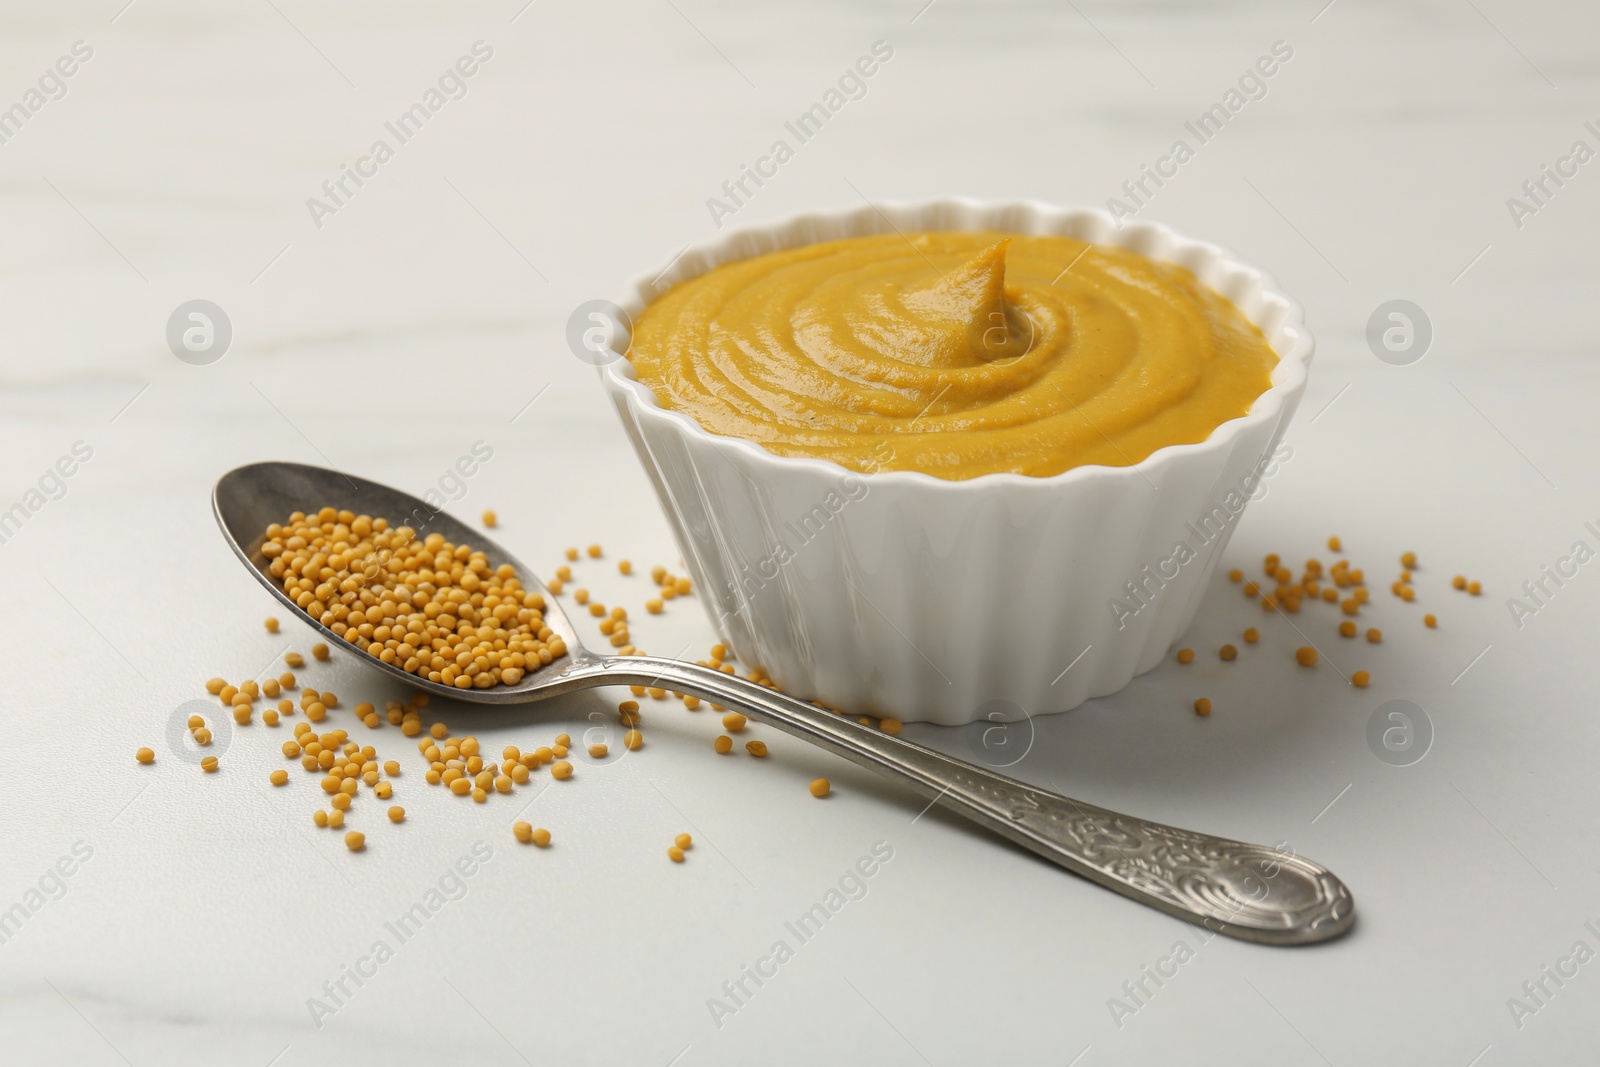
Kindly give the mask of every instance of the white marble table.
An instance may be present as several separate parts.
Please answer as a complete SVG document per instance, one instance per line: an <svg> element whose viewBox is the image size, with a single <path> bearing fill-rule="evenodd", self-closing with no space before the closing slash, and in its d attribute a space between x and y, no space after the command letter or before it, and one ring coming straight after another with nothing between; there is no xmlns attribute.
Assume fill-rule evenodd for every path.
<svg viewBox="0 0 1600 1067"><path fill-rule="evenodd" d="M100 0L14 7L0 17L0 109L17 102L0 148L4 288L0 512L21 503L0 549L5 592L0 795L0 1058L9 1064L632 1063L1481 1064L1588 1062L1600 1036L1600 872L1594 636L1600 617L1600 564L1583 565L1518 625L1506 599L1584 542L1600 549L1593 313L1600 162L1561 164L1579 139L1600 150L1594 7L1478 0L1401 3L984 5L965 0L784 7L685 0L430 4ZM410 743L388 726L369 740L407 765L395 793L411 814L398 828L357 802L372 847L357 857L311 823L315 783L268 786L282 732L239 728L211 777L165 740L169 720L211 674L245 677L306 637L262 631L271 602L225 551L208 512L208 487L227 468L264 457L337 464L421 493L479 440L494 450L454 508L499 511L504 542L548 573L565 544L603 538L611 558L675 565L676 549L592 376L563 340L568 312L716 228L707 204L878 40L893 58L736 213L745 222L821 205L955 193L1098 204L1118 195L1281 40L1293 53L1140 210L1262 262L1304 302L1321 350L1285 464L1244 519L1227 556L1253 570L1267 550L1303 560L1334 532L1379 581L1372 616L1390 635L1377 649L1321 634L1337 667L1372 669L1365 692L1291 663L1297 636L1218 579L1188 640L1202 653L1066 715L1038 718L1017 775L1113 808L1295 849L1331 865L1355 890L1361 921L1340 943L1288 951L1213 939L992 842L844 763L772 735L773 758L712 760L710 717L649 704L650 745L557 788L472 806L421 785ZM603 692L520 716L444 709L493 748L584 730L610 703ZM1369 314L1393 298L1425 308L1435 337L1420 362L1382 363L1363 338ZM168 351L167 318L194 298L225 309L233 340L219 362L190 366ZM1434 738L1422 761L1394 767L1367 744L1373 710L1400 698L1423 708ZM651 652L703 654L713 634L692 600L634 626ZM491 53L405 142L385 130L480 40ZM893 857L803 943L787 928L876 847ZM345 661L303 672L346 702L398 695ZM1386 586L1401 550L1418 552L1423 603L1401 606ZM641 603L640 581L591 564L589 584L609 602ZM1217 663L1214 648L1251 623L1266 634L1245 664ZM529 801L555 848L518 847L508 825ZM979 729L907 731L953 752L982 751ZM444 882L438 909L404 940L387 927ZM1547 164L1571 174L1521 211L1507 205ZM689 829L700 842L682 867L665 861L667 839ZM321 189L348 165L372 175L331 201ZM1458 570L1484 582L1477 600L1444 588ZM826 804L805 795L816 773L836 783ZM1218 707L1203 721L1187 705L1203 689ZM481 840L491 857L449 876Z"/></svg>

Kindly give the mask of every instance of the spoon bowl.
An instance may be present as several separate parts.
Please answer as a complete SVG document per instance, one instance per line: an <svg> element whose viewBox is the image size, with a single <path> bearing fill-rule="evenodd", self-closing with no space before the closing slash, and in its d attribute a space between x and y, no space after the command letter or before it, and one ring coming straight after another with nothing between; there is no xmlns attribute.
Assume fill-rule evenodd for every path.
<svg viewBox="0 0 1600 1067"><path fill-rule="evenodd" d="M213 512L231 548L280 603L327 638L331 647L360 655L363 662L431 695L484 704L521 704L545 698L564 673L580 666L592 666L597 660L583 645L558 599L535 574L490 537L407 493L349 474L308 465L283 462L263 462L236 468L220 478L213 492ZM331 506L389 520L392 526L410 525L420 538L436 532L455 544L466 544L484 552L492 568L509 563L526 589L543 594L545 624L563 639L569 653L551 664L527 674L515 685L465 689L432 681L365 654L295 604L269 570L270 561L260 552L268 525L283 522L293 512L319 508Z"/></svg>
<svg viewBox="0 0 1600 1067"><path fill-rule="evenodd" d="M267 462L240 467L221 477L212 495L215 516L234 553L289 611L366 664L433 695L482 704L524 704L595 686L624 685L658 687L736 709L756 720L896 779L934 802L1062 867L1146 905L1235 938L1277 945L1309 944L1340 936L1355 922L1352 894L1330 870L1292 852L1193 832L1099 808L996 773L826 710L740 677L684 661L639 655L598 655L585 648L556 598L537 576L492 539L403 492L338 471L291 463ZM524 586L545 596L545 623L566 642L567 654L510 685L463 689L430 681L360 651L295 604L274 578L261 551L267 527L292 513L330 506L365 514L482 550L493 567L509 563Z"/></svg>

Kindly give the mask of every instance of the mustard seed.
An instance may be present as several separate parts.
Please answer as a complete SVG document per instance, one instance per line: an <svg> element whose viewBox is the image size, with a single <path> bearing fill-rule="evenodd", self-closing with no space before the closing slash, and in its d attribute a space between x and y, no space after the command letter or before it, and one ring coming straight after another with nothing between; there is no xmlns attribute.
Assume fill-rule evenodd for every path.
<svg viewBox="0 0 1600 1067"><path fill-rule="evenodd" d="M683 862L685 858L684 850L675 845L669 847L667 851L668 855L672 862L677 863Z"/></svg>
<svg viewBox="0 0 1600 1067"><path fill-rule="evenodd" d="M147 765L154 762L154 751L148 747L140 747L136 752L135 756L138 763Z"/></svg>
<svg viewBox="0 0 1600 1067"><path fill-rule="evenodd" d="M209 773L216 771L218 767L218 757L208 756L201 760L201 767L204 772Z"/></svg>
<svg viewBox="0 0 1600 1067"><path fill-rule="evenodd" d="M719 754L727 754L732 750L733 744L733 739L729 736L724 734L715 738L713 745L715 751Z"/></svg>
<svg viewBox="0 0 1600 1067"><path fill-rule="evenodd" d="M1193 708L1196 714L1203 717L1209 715L1212 709L1212 701L1208 698L1201 697L1194 702Z"/></svg>
<svg viewBox="0 0 1600 1067"><path fill-rule="evenodd" d="M1369 685L1370 677L1369 672L1365 670L1358 670L1352 673L1351 680L1352 685L1358 688L1365 688Z"/></svg>
<svg viewBox="0 0 1600 1067"><path fill-rule="evenodd" d="M363 850L365 846L365 835L359 831L352 830L346 833L344 838L347 849L353 852L358 852Z"/></svg>
<svg viewBox="0 0 1600 1067"><path fill-rule="evenodd" d="M403 821L405 817L405 809L397 805L389 808L387 812L389 820L393 823L399 823Z"/></svg>
<svg viewBox="0 0 1600 1067"><path fill-rule="evenodd" d="M1219 650L1219 657L1224 661L1232 661L1236 659L1238 652L1236 646L1229 644L1225 644Z"/></svg>
<svg viewBox="0 0 1600 1067"><path fill-rule="evenodd" d="M1316 650L1309 646L1305 646L1296 650L1295 657L1298 664L1304 667L1311 667L1317 664L1318 658L1318 654Z"/></svg>
<svg viewBox="0 0 1600 1067"><path fill-rule="evenodd" d="M812 781L809 786L809 790L812 796L820 799L829 796L831 789L831 784L827 778L819 778Z"/></svg>
<svg viewBox="0 0 1600 1067"><path fill-rule="evenodd" d="M279 632L280 624L277 618L268 616L264 621L265 628L267 632L275 634Z"/></svg>
<svg viewBox="0 0 1600 1067"><path fill-rule="evenodd" d="M1259 639L1259 632L1256 628L1252 627L1244 631L1242 637L1246 644L1255 644Z"/></svg>
<svg viewBox="0 0 1600 1067"><path fill-rule="evenodd" d="M1194 651L1189 648L1179 649L1176 655L1177 662L1181 664L1190 664L1194 659Z"/></svg>
<svg viewBox="0 0 1600 1067"><path fill-rule="evenodd" d="M495 511L491 510L484 510L481 516L482 525L488 528L495 528L497 525L497 516Z"/></svg>
<svg viewBox="0 0 1600 1067"><path fill-rule="evenodd" d="M550 772L553 778L560 780L565 780L570 779L573 775L573 768L571 763L564 760L558 760L551 765Z"/></svg>

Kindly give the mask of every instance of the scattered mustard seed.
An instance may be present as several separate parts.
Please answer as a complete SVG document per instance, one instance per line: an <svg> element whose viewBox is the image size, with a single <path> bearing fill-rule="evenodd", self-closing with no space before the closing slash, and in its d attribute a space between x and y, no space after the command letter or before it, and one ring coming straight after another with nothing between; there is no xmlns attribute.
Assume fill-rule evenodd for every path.
<svg viewBox="0 0 1600 1067"><path fill-rule="evenodd" d="M1176 655L1177 662L1181 664L1187 664L1192 663L1194 656L1193 650L1189 648L1183 648L1178 651Z"/></svg>
<svg viewBox="0 0 1600 1067"><path fill-rule="evenodd" d="M727 754L732 750L733 744L733 739L729 736L725 734L715 738L713 745L715 751L719 754Z"/></svg>
<svg viewBox="0 0 1600 1067"><path fill-rule="evenodd" d="M218 766L218 757L208 756L201 760L201 769L207 773L211 773L217 770Z"/></svg>
<svg viewBox="0 0 1600 1067"><path fill-rule="evenodd" d="M154 751L148 747L140 747L136 752L136 759L138 763L147 765L154 762Z"/></svg>
<svg viewBox="0 0 1600 1067"><path fill-rule="evenodd" d="M820 799L829 796L831 789L831 785L828 779L824 778L819 778L812 781L809 786L809 790L812 796Z"/></svg>
<svg viewBox="0 0 1600 1067"><path fill-rule="evenodd" d="M1304 667L1310 667L1315 666L1318 661L1318 654L1316 650L1309 646L1304 646L1296 650L1295 657L1298 664Z"/></svg>
<svg viewBox="0 0 1600 1067"><path fill-rule="evenodd" d="M1256 628L1252 627L1244 631L1242 637L1246 644L1255 644L1259 639L1259 632Z"/></svg>
<svg viewBox="0 0 1600 1067"><path fill-rule="evenodd" d="M365 846L365 835L359 831L352 830L346 833L344 838L347 849L353 852L358 852L363 850Z"/></svg>
<svg viewBox="0 0 1600 1067"><path fill-rule="evenodd" d="M1365 670L1356 670L1351 677L1351 684L1358 688L1365 688L1369 685L1370 677L1369 672Z"/></svg>
<svg viewBox="0 0 1600 1067"><path fill-rule="evenodd" d="M1212 701L1208 698L1203 697L1197 699L1194 703L1193 708L1196 714L1200 716L1208 716L1212 709Z"/></svg>
<svg viewBox="0 0 1600 1067"><path fill-rule="evenodd" d="M1426 627L1431 628L1437 628L1438 622L1436 616L1430 613L1425 615L1423 620Z"/></svg>
<svg viewBox="0 0 1600 1067"><path fill-rule="evenodd" d="M1224 661L1232 661L1236 659L1238 652L1236 646L1229 644L1225 644L1219 650L1219 657Z"/></svg>
<svg viewBox="0 0 1600 1067"><path fill-rule="evenodd" d="M677 863L682 863L685 858L684 850L675 845L669 847L667 852L672 862Z"/></svg>
<svg viewBox="0 0 1600 1067"><path fill-rule="evenodd" d="M492 510L485 510L481 517L482 525L488 528L495 528L498 522L496 512Z"/></svg>

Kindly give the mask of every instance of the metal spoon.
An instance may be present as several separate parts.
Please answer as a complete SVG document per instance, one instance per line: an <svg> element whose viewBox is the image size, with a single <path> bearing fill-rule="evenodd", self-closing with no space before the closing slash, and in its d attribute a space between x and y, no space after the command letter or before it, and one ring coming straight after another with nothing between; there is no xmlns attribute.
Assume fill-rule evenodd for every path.
<svg viewBox="0 0 1600 1067"><path fill-rule="evenodd" d="M1284 945L1316 943L1341 935L1355 920L1351 893L1331 871L1288 850L1255 845L1193 832L1113 812L1041 789L876 730L746 680L688 662L647 656L598 655L585 649L557 600L534 574L490 538L405 493L337 471L297 464L268 462L238 468L221 477L213 493L213 511L232 549L275 598L340 647L344 640L295 605L269 571L260 550L266 528L297 510L334 506L378 517L484 551L493 566L510 563L525 587L545 594L545 623L565 640L568 655L510 685L463 689L432 682L363 654L359 661L438 697L485 704L523 704L594 686L640 685L664 688L723 705L902 782L917 793L1071 871L1161 911L1241 940Z"/></svg>

